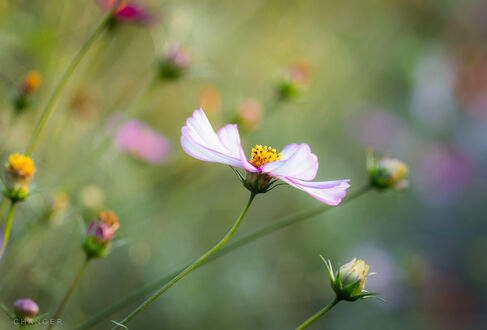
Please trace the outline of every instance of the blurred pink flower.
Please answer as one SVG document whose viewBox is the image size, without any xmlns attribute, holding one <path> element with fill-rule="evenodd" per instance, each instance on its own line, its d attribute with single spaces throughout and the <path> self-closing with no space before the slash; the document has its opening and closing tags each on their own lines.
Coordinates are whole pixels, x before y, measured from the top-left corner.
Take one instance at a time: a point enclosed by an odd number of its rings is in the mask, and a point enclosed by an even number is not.
<svg viewBox="0 0 487 330">
<path fill-rule="evenodd" d="M 115 145 L 122 151 L 127 153 L 143 161 L 154 164 L 159 164 L 166 161 L 170 152 L 170 142 L 161 134 L 147 125 L 139 121 L 132 120 L 124 123 L 117 129 L 114 140 Z"/>
<path fill-rule="evenodd" d="M 347 190 L 350 186 L 347 179 L 343 180 L 316 182 L 309 181 L 316 177 L 318 166 L 317 156 L 312 153 L 308 144 L 291 144 L 285 147 L 280 154 L 270 147 L 257 145 L 252 151 L 252 157 L 248 161 L 241 146 L 237 124 L 228 124 L 215 133 L 203 110 L 199 109 L 194 111 L 193 115 L 186 120 L 186 125 L 182 127 L 181 144 L 184 151 L 189 155 L 197 159 L 209 162 L 215 162 L 245 169 L 247 173 L 247 178 L 244 182 L 245 186 L 254 193 L 266 192 L 272 183 L 271 178 L 278 179 L 292 186 L 305 192 L 324 203 L 331 205 L 338 205 L 345 196 Z"/>
<path fill-rule="evenodd" d="M 89 236 L 93 237 L 100 243 L 104 243 L 110 240 L 114 237 L 115 231 L 113 228 L 101 221 L 97 221 L 95 222 L 91 222 L 87 230 L 87 236 Z"/>
<path fill-rule="evenodd" d="M 125 0 L 120 1 L 118 6 L 114 13 L 114 17 L 118 20 L 123 22 L 140 24 L 141 25 L 147 26 L 155 24 L 157 20 L 156 16 L 151 12 L 146 7 L 139 3 Z M 117 0 L 95 0 L 101 8 L 107 11 L 112 9 L 117 2 Z"/>
</svg>

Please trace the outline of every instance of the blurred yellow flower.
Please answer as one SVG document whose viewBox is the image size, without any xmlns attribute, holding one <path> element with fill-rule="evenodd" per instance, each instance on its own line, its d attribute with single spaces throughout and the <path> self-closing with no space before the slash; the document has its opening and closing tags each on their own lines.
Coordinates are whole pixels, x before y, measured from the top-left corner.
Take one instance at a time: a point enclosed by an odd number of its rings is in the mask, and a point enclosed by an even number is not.
<svg viewBox="0 0 487 330">
<path fill-rule="evenodd" d="M 35 172 L 34 161 L 28 156 L 16 153 L 9 156 L 8 162 L 6 166 L 8 173 L 15 177 L 28 181 L 32 178 Z"/>
<path fill-rule="evenodd" d="M 24 92 L 32 92 L 36 90 L 41 86 L 42 82 L 42 78 L 41 74 L 37 71 L 32 70 L 34 71 L 29 71 L 26 76 L 25 76 L 22 84 L 22 88 Z"/>
</svg>

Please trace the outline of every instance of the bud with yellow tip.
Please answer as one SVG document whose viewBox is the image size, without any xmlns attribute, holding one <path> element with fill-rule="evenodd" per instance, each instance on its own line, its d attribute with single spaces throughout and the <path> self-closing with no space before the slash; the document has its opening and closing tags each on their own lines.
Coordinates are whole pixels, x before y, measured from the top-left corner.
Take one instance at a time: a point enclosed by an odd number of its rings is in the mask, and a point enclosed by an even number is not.
<svg viewBox="0 0 487 330">
<path fill-rule="evenodd" d="M 15 109 L 19 112 L 23 110 L 29 106 L 29 98 L 32 93 L 39 89 L 42 83 L 42 78 L 41 74 L 37 71 L 33 70 L 28 72 L 24 78 L 18 89 L 18 93 L 14 100 L 14 105 Z"/>
<path fill-rule="evenodd" d="M 365 285 L 368 277 L 371 273 L 369 275 L 369 266 L 361 259 L 357 260 L 356 258 L 340 267 L 339 271 L 335 272 L 333 270 L 330 260 L 326 260 L 321 256 L 320 256 L 327 267 L 332 287 L 339 300 L 353 301 L 366 298 L 377 297 L 378 293 L 371 293 L 364 290 Z"/>
<path fill-rule="evenodd" d="M 367 168 L 370 178 L 370 182 L 372 186 L 381 190 L 392 189 L 401 189 L 407 187 L 408 183 L 406 179 L 405 179 L 409 171 L 407 165 L 403 162 L 397 159 L 391 158 L 387 158 L 379 159 L 375 158 L 371 152 L 367 152 Z"/>
<path fill-rule="evenodd" d="M 29 190 L 29 185 L 35 173 L 35 168 L 33 160 L 28 156 L 16 153 L 10 155 L 8 161 L 5 166 L 5 180 L 6 188 L 4 194 L 13 201 L 22 201 L 28 196 Z"/>
</svg>

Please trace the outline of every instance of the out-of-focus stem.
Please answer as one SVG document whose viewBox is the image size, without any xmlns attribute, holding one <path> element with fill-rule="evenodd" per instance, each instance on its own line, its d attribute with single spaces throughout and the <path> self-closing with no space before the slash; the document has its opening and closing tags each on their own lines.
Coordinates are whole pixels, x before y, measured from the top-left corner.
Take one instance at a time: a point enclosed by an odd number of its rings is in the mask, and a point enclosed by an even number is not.
<svg viewBox="0 0 487 330">
<path fill-rule="evenodd" d="M 8 204 L 8 198 L 4 197 L 3 196 L 2 202 L 0 204 L 0 223 L 1 223 L 3 219 L 3 215 Z"/>
<path fill-rule="evenodd" d="M 102 33 L 108 24 L 112 14 L 110 11 L 100 23 L 89 37 L 88 37 L 74 57 L 62 75 L 54 90 L 47 103 L 35 128 L 26 150 L 25 154 L 30 156 L 34 150 L 38 142 L 39 138 L 63 91 L 72 74 L 90 47 L 94 42 Z"/>
<path fill-rule="evenodd" d="M 187 275 L 201 264 L 218 250 L 229 240 L 236 230 L 240 224 L 248 210 L 256 194 L 252 193 L 251 194 L 248 201 L 237 220 L 232 227 L 224 237 L 214 246 L 182 271 L 169 282 L 162 287 L 134 310 L 116 326 L 111 329 L 120 329 L 124 325 L 128 323 L 138 314 L 146 308 L 161 295 L 180 280 Z"/>
<path fill-rule="evenodd" d="M 16 202 L 12 200 L 10 203 L 10 207 L 8 212 L 7 217 L 2 245 L 0 252 L 0 258 L 2 257 L 8 242 L 11 230 L 11 226 L 12 226 L 14 212 L 16 204 Z"/>
<path fill-rule="evenodd" d="M 202 264 L 206 264 L 229 253 L 234 250 L 253 242 L 254 241 L 297 223 L 304 221 L 333 208 L 326 206 L 320 206 L 320 207 L 289 216 L 284 219 L 239 239 L 234 242 L 227 245 L 214 254 Z M 172 273 L 145 285 L 137 290 L 101 311 L 89 320 L 75 330 L 81 330 L 88 329 L 104 319 L 135 301 L 143 297 L 163 284 L 167 282 L 172 278 L 185 269 L 186 266 Z M 345 204 L 372 190 L 371 185 L 367 184 L 344 199 L 341 205 Z"/>
<path fill-rule="evenodd" d="M 63 298 L 51 320 L 55 321 L 54 322 L 50 322 L 49 327 L 48 325 L 47 330 L 52 329 L 60 316 L 64 307 L 75 288 L 86 268 L 88 264 L 89 260 L 88 258 L 87 260 L 85 260 L 82 266 L 75 277 L 73 281 L 66 292 Z"/>
<path fill-rule="evenodd" d="M 301 330 L 306 328 L 312 323 L 325 314 L 339 302 L 341 300 L 337 297 L 335 297 L 333 301 L 332 301 L 326 306 L 321 310 L 309 318 L 296 329 L 297 330 Z"/>
</svg>

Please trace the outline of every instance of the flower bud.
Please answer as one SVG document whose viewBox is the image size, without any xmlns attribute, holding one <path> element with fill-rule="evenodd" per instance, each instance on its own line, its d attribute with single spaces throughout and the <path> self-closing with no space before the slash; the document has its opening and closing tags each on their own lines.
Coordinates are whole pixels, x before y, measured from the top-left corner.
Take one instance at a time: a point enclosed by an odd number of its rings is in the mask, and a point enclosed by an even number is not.
<svg viewBox="0 0 487 330">
<path fill-rule="evenodd" d="M 339 299 L 350 301 L 353 301 L 369 297 L 376 297 L 378 293 L 370 293 L 364 290 L 364 289 L 368 276 L 373 274 L 369 274 L 369 266 L 362 260 L 354 258 L 353 260 L 340 267 L 339 271 L 334 273 L 330 260 L 326 260 L 322 257 L 328 270 L 332 288 Z"/>
<path fill-rule="evenodd" d="M 21 322 L 30 323 L 32 322 L 35 317 L 39 314 L 39 307 L 34 301 L 30 299 L 20 299 L 16 301 L 15 302 L 13 307 L 15 315 Z"/>
<path fill-rule="evenodd" d="M 138 24 L 144 26 L 149 26 L 155 24 L 158 20 L 154 14 L 148 9 L 138 2 L 133 1 L 121 0 L 118 4 L 114 11 L 111 22 L 112 26 L 116 26 L 118 22 L 127 23 L 131 23 Z M 117 4 L 117 0 L 97 0 L 98 5 L 104 10 L 108 11 L 113 9 L 113 7 Z"/>
<path fill-rule="evenodd" d="M 386 158 L 380 160 L 374 159 L 372 155 L 368 155 L 367 167 L 369 172 L 371 185 L 381 190 L 390 189 L 399 189 L 407 187 L 408 183 L 405 178 L 408 173 L 408 169 L 407 165 L 398 159 Z"/>
<path fill-rule="evenodd" d="M 19 201 L 24 200 L 28 196 L 29 190 L 29 185 L 35 173 L 34 161 L 28 156 L 20 154 L 13 154 L 9 156 L 9 160 L 5 166 L 5 182 L 6 186 L 5 195 L 14 201 Z"/>
<path fill-rule="evenodd" d="M 191 64 L 191 57 L 186 51 L 179 47 L 173 47 L 168 49 L 160 63 L 159 70 L 159 74 L 161 79 L 166 80 L 174 80 L 179 78 L 186 73 L 189 68 Z"/>
<path fill-rule="evenodd" d="M 17 95 L 13 101 L 15 109 L 19 112 L 23 110 L 29 106 L 29 98 L 31 94 L 37 90 L 41 86 L 42 82 L 42 77 L 38 71 L 29 71 L 24 78 L 18 89 Z"/>
<path fill-rule="evenodd" d="M 240 103 L 237 107 L 237 123 L 243 126 L 245 129 L 252 130 L 256 128 L 261 124 L 262 118 L 262 111 L 260 103 L 258 101 L 251 99 L 247 99 Z"/>
<path fill-rule="evenodd" d="M 101 257 L 105 256 L 108 249 L 114 236 L 116 231 L 119 227 L 118 217 L 111 211 L 100 212 L 97 220 L 90 223 L 83 246 L 88 259 Z"/>
<path fill-rule="evenodd" d="M 310 72 L 309 65 L 303 61 L 299 61 L 294 63 L 288 68 L 284 75 L 281 79 L 278 84 L 278 93 L 281 99 L 288 100 L 294 98 L 300 94 L 308 87 L 310 80 Z"/>
</svg>

